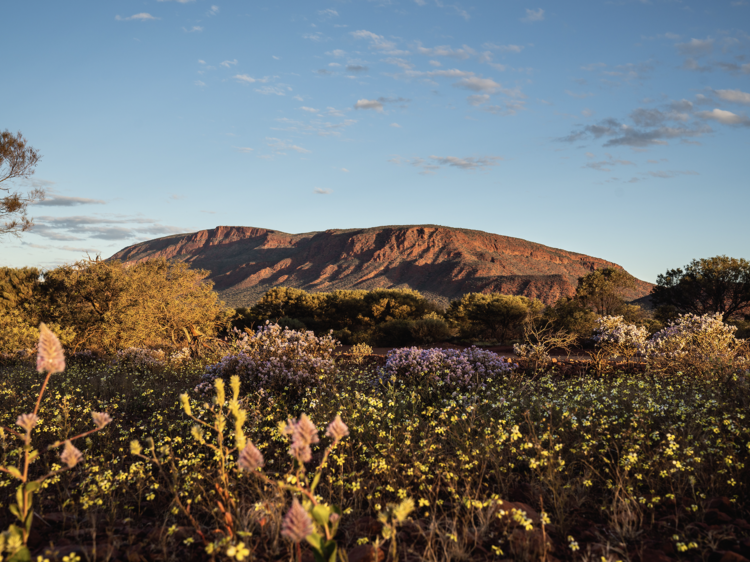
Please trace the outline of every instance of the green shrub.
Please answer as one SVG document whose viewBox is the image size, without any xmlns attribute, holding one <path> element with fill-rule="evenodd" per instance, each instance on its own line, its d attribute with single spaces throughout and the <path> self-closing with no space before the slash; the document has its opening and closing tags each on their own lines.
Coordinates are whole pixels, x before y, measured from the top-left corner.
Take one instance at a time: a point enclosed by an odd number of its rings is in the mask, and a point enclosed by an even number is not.
<svg viewBox="0 0 750 562">
<path fill-rule="evenodd" d="M 453 333 L 448 324 L 444 319 L 437 317 L 428 317 L 414 321 L 410 327 L 410 332 L 414 341 L 419 344 L 428 344 L 432 343 L 443 342 L 452 337 Z"/>
<path fill-rule="evenodd" d="M 281 317 L 277 324 L 283 328 L 287 328 L 291 330 L 302 331 L 307 331 L 306 325 L 304 322 L 297 318 Z"/>
<path fill-rule="evenodd" d="M 544 309 L 544 304 L 540 301 L 522 296 L 506 295 L 495 293 L 469 293 L 460 298 L 451 302 L 445 316 L 458 330 L 460 337 L 468 339 L 478 339 L 504 341 L 519 339 L 523 336 L 524 326 L 541 315 Z"/>
<path fill-rule="evenodd" d="M 413 320 L 395 319 L 378 324 L 374 330 L 373 338 L 376 346 L 381 347 L 396 347 L 405 346 L 411 344 L 413 340 L 412 332 Z"/>
<path fill-rule="evenodd" d="M 0 310 L 0 353 L 12 353 L 24 350 L 29 351 L 34 349 L 39 338 L 39 329 L 29 323 L 25 314 L 16 309 Z M 75 332 L 68 328 L 62 328 L 57 324 L 50 324 L 49 328 L 59 339 L 63 346 L 68 347 L 75 339 Z"/>
<path fill-rule="evenodd" d="M 597 326 L 598 315 L 594 312 L 585 306 L 576 298 L 563 297 L 556 302 L 555 305 L 546 309 L 544 315 L 545 320 L 550 321 L 551 325 L 554 330 L 563 330 L 574 334 L 583 342 L 591 339 Z"/>
</svg>

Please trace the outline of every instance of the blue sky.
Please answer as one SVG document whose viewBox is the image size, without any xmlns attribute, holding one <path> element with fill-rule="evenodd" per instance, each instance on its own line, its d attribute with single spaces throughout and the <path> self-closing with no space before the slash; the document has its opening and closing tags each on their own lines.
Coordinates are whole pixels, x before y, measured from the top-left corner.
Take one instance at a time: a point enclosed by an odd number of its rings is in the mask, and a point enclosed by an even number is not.
<svg viewBox="0 0 750 562">
<path fill-rule="evenodd" d="M 41 185 L 50 192 L 47 201 L 30 209 L 37 228 L 19 238 L 2 238 L 1 265 L 50 267 L 99 253 L 105 257 L 137 241 L 224 225 L 253 226 L 293 232 L 399 224 L 441 224 L 507 235 L 615 261 L 644 281 L 697 258 L 723 254 L 750 259 L 747 218 L 750 207 L 750 2 L 743 0 L 521 2 L 516 0 L 252 1 L 154 0 L 70 1 L 43 0 L 0 4 L 2 63 L 0 97 L 0 129 L 20 131 L 44 156 L 31 181 L 16 184 L 16 190 Z"/>
</svg>

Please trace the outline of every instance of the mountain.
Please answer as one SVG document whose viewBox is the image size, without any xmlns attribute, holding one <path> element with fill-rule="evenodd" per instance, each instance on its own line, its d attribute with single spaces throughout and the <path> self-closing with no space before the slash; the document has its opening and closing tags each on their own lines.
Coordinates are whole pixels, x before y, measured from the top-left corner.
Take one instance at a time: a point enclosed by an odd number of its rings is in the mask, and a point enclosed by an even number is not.
<svg viewBox="0 0 750 562">
<path fill-rule="evenodd" d="M 175 235 L 135 244 L 118 252 L 110 258 L 132 263 L 158 258 L 183 260 L 195 268 L 207 269 L 221 297 L 231 306 L 250 306 L 272 287 L 288 286 L 316 292 L 342 289 L 410 288 L 442 303 L 470 292 L 496 292 L 537 298 L 550 305 L 560 297 L 573 295 L 579 278 L 599 268 L 611 267 L 622 269 L 619 265 L 586 255 L 553 248 L 520 239 L 473 230 L 430 225 L 390 226 L 292 234 L 259 228 L 222 226 L 189 234 Z M 653 285 L 636 279 L 636 287 L 626 296 L 630 300 L 648 295 Z"/>
</svg>

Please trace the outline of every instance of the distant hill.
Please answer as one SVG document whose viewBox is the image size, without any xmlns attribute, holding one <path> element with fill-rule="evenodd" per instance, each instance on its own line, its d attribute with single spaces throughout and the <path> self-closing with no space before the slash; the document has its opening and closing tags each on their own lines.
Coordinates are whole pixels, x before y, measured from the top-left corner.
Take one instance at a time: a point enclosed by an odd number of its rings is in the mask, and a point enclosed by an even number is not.
<svg viewBox="0 0 750 562">
<path fill-rule="evenodd" d="M 259 228 L 222 226 L 189 234 L 174 235 L 129 246 L 110 257 L 129 264 L 160 257 L 185 261 L 193 267 L 209 270 L 216 289 L 228 304 L 235 307 L 253 305 L 270 287 L 287 286 L 315 292 L 343 289 L 412 288 L 443 304 L 468 292 L 496 292 L 537 298 L 552 305 L 559 297 L 574 295 L 578 278 L 600 268 L 620 266 L 608 261 L 519 239 L 479 231 L 431 225 L 413 226 L 390 226 L 293 234 Z M 636 279 L 636 287 L 626 297 L 632 300 L 648 295 L 653 285 Z"/>
</svg>

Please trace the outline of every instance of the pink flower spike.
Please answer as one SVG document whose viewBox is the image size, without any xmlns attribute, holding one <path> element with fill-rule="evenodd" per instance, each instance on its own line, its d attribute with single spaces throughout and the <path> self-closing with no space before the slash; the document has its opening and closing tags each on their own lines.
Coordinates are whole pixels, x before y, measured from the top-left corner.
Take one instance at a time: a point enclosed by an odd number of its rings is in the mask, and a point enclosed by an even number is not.
<svg viewBox="0 0 750 562">
<path fill-rule="evenodd" d="M 309 444 L 315 444 L 319 442 L 318 432 L 317 428 L 307 415 L 303 413 L 300 417 L 296 425 L 296 429 L 302 440 Z"/>
<path fill-rule="evenodd" d="M 72 444 L 70 440 L 66 440 L 64 445 L 64 449 L 60 456 L 62 461 L 67 464 L 69 468 L 73 468 L 77 464 L 82 461 L 83 455 L 80 450 L 79 450 Z"/>
<path fill-rule="evenodd" d="M 93 421 L 99 430 L 103 429 L 107 424 L 111 423 L 112 419 L 110 415 L 105 412 L 101 413 L 97 412 L 92 412 L 92 417 Z"/>
<path fill-rule="evenodd" d="M 313 526 L 312 521 L 308 513 L 301 505 L 295 496 L 291 507 L 283 519 L 281 533 L 285 537 L 295 543 L 299 543 L 313 532 Z"/>
<path fill-rule="evenodd" d="M 37 364 L 37 371 L 52 374 L 64 371 L 65 367 L 65 361 L 63 349 L 56 335 L 43 323 L 40 326 L 40 335 L 38 347 Z"/>
<path fill-rule="evenodd" d="M 333 439 L 335 443 L 339 441 L 350 434 L 347 426 L 341 419 L 339 415 L 337 414 L 333 421 L 329 424 L 327 428 L 326 435 Z"/>
<path fill-rule="evenodd" d="M 251 472 L 256 470 L 264 465 L 264 460 L 261 452 L 249 441 L 244 448 L 239 454 L 238 460 L 238 464 L 242 470 Z"/>
<path fill-rule="evenodd" d="M 23 414 L 17 417 L 16 424 L 23 428 L 28 433 L 34 428 L 38 421 L 38 416 L 31 414 Z"/>
</svg>

